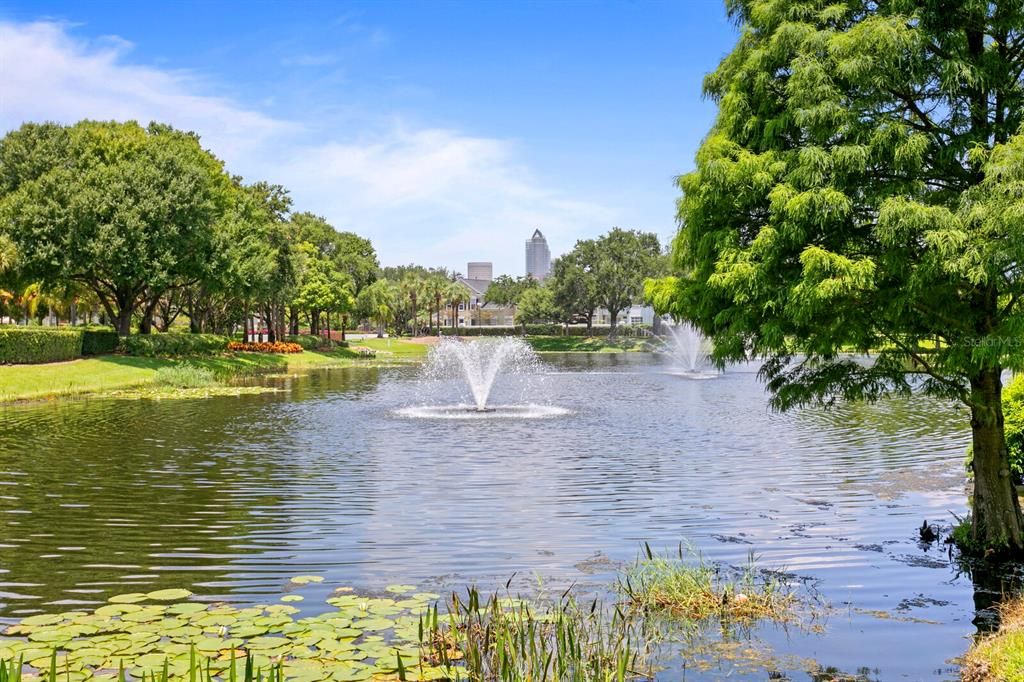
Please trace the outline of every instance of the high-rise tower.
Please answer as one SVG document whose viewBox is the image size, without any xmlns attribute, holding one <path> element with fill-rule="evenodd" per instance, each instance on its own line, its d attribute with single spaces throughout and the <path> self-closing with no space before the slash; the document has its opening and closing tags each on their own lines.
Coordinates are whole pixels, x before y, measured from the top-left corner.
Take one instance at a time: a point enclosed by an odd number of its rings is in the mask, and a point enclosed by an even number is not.
<svg viewBox="0 0 1024 682">
<path fill-rule="evenodd" d="M 542 281 L 549 275 L 551 263 L 550 252 L 546 239 L 539 229 L 536 229 L 531 238 L 526 241 L 525 251 L 526 261 L 526 275 Z"/>
</svg>

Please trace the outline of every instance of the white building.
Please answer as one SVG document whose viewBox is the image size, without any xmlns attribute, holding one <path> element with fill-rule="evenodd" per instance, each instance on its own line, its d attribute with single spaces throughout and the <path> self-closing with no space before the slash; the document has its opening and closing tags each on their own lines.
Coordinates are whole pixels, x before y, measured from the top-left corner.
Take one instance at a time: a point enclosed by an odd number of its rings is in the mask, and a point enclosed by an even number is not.
<svg viewBox="0 0 1024 682">
<path fill-rule="evenodd" d="M 513 326 L 515 307 L 486 302 L 485 294 L 493 278 L 493 268 L 490 262 L 467 262 L 467 277 L 460 277 L 458 281 L 470 290 L 470 298 L 468 303 L 460 303 L 455 311 L 450 304 L 446 306 L 444 316 L 444 326 L 454 327 L 456 320 L 459 327 L 472 326 Z"/>
<path fill-rule="evenodd" d="M 493 279 L 493 264 L 490 262 L 468 262 L 466 279 L 484 280 L 489 281 Z"/>
<path fill-rule="evenodd" d="M 542 281 L 550 274 L 551 262 L 550 251 L 546 239 L 539 229 L 536 229 L 531 239 L 527 240 L 525 245 L 526 267 L 526 275 Z"/>
</svg>

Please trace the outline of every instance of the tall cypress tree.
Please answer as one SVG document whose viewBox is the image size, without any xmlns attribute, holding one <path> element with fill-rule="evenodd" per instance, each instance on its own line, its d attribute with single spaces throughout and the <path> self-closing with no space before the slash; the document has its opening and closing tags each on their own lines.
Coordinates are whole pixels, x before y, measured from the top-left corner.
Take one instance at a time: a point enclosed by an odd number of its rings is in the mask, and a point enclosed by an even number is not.
<svg viewBox="0 0 1024 682">
<path fill-rule="evenodd" d="M 679 233 L 674 244 L 675 276 L 650 285 L 649 293 L 661 309 L 692 320 L 715 341 L 715 359 L 723 363 L 753 354 L 766 360 L 761 373 L 778 408 L 924 391 L 968 406 L 973 437 L 973 534 L 978 546 L 1024 555 L 1024 524 L 1009 469 L 1001 409 L 1002 371 L 1024 365 L 1024 278 L 1024 141 L 1018 137 L 1024 112 L 1024 5 L 1000 0 L 729 0 L 726 7 L 741 29 L 737 45 L 705 80 L 705 94 L 719 104 L 718 118 L 696 156 L 696 170 L 680 178 Z M 850 347 L 871 355 L 868 363 L 842 355 Z"/>
</svg>

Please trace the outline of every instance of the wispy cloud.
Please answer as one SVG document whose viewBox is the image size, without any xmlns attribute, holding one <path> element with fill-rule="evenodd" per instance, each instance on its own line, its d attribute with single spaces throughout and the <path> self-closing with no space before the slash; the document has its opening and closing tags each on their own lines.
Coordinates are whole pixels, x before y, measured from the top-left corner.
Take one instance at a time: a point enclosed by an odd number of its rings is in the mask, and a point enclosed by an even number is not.
<svg viewBox="0 0 1024 682">
<path fill-rule="evenodd" d="M 570 247 L 574 239 L 614 224 L 614 212 L 596 203 L 566 196 L 545 184 L 522 161 L 515 144 L 507 140 L 469 135 L 458 130 L 412 126 L 383 112 L 376 130 L 314 139 L 312 132 L 332 129 L 327 121 L 281 120 L 237 101 L 211 94 L 206 75 L 131 63 L 131 44 L 114 36 L 91 42 L 73 38 L 67 26 L 48 22 L 21 24 L 0 22 L 0 130 L 12 130 L 27 121 L 73 122 L 83 118 L 150 121 L 157 120 L 199 133 L 206 145 L 244 177 L 278 182 L 291 189 L 297 208 L 323 214 L 341 229 L 353 230 L 371 238 L 385 263 L 415 262 L 461 268 L 467 260 L 494 260 L 499 271 L 519 273 L 523 266 L 523 242 L 536 226 L 545 230 L 555 249 Z M 318 56 L 306 55 L 311 66 Z"/>
</svg>

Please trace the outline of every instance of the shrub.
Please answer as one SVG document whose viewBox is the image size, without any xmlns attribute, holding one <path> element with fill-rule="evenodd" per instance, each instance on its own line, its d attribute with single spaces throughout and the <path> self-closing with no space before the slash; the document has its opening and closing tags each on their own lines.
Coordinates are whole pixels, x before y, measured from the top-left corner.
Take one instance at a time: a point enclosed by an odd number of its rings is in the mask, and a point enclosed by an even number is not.
<svg viewBox="0 0 1024 682">
<path fill-rule="evenodd" d="M 82 328 L 82 355 L 92 355 L 109 354 L 115 352 L 118 347 L 119 338 L 116 331 L 110 327 L 102 326 L 90 326 Z"/>
<path fill-rule="evenodd" d="M 235 351 L 266 353 L 299 353 L 303 352 L 303 348 L 299 343 L 276 342 L 252 342 L 248 343 L 231 341 L 228 345 L 228 350 Z"/>
<path fill-rule="evenodd" d="M 229 341 L 227 337 L 209 334 L 168 333 L 162 334 L 134 335 L 120 339 L 119 350 L 132 355 L 145 356 L 168 356 L 209 355 L 226 351 Z"/>
<path fill-rule="evenodd" d="M 330 349 L 334 344 L 329 340 L 320 336 L 305 334 L 287 336 L 285 340 L 290 343 L 294 343 L 299 345 L 306 350 L 313 350 Z M 344 342 L 340 345 L 347 345 L 347 342 Z"/>
<path fill-rule="evenodd" d="M 1007 447 L 1009 452 L 1010 468 L 1016 482 L 1020 483 L 1024 477 L 1024 375 L 1018 375 L 1008 384 L 1003 393 L 1004 427 Z"/>
<path fill-rule="evenodd" d="M 181 388 L 197 388 L 212 385 L 216 381 L 213 372 L 209 369 L 186 363 L 174 366 L 160 368 L 156 374 L 155 381 L 159 384 Z"/>
<path fill-rule="evenodd" d="M 0 364 L 23 364 L 65 361 L 80 357 L 82 350 L 82 332 L 80 328 L 63 327 L 59 328 L 44 327 L 0 326 Z"/>
</svg>

